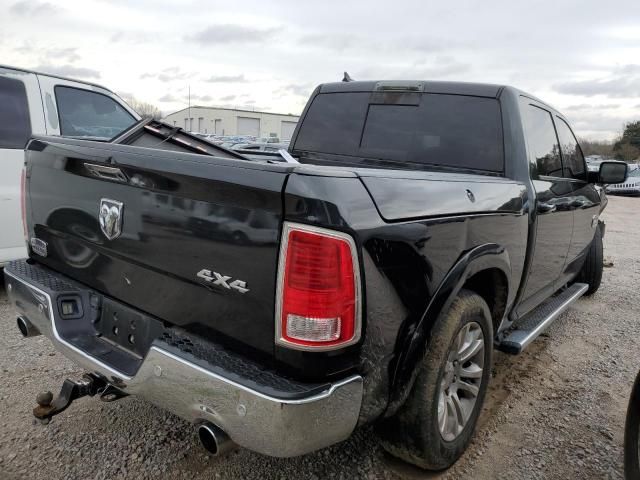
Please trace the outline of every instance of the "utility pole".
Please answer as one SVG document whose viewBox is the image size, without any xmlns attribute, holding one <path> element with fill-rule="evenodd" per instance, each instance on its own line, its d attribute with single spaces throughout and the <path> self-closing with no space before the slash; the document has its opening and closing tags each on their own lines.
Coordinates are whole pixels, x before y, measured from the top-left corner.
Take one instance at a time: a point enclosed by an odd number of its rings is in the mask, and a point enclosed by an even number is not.
<svg viewBox="0 0 640 480">
<path fill-rule="evenodd" d="M 191 107 L 190 102 L 190 85 L 188 85 L 188 113 L 189 121 L 188 123 L 189 127 L 189 131 L 193 130 L 192 129 Z"/>
</svg>

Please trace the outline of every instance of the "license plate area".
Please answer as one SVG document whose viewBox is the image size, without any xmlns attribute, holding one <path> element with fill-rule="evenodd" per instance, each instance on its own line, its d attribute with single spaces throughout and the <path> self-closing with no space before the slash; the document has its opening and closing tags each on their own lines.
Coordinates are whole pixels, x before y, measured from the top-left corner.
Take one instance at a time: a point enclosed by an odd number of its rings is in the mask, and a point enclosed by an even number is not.
<svg viewBox="0 0 640 480">
<path fill-rule="evenodd" d="M 96 329 L 102 339 L 109 341 L 129 351 L 142 358 L 146 355 L 153 341 L 162 335 L 164 328 L 162 322 L 144 315 L 130 308 L 103 297 L 100 317 L 96 325 Z"/>
</svg>

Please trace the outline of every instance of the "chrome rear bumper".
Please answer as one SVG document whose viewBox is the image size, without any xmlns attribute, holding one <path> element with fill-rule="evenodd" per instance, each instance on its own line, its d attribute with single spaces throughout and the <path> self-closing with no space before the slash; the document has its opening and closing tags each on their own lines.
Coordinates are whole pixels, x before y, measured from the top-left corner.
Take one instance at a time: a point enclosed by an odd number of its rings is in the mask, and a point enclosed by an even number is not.
<svg viewBox="0 0 640 480">
<path fill-rule="evenodd" d="M 83 368 L 100 374 L 126 393 L 138 396 L 191 422 L 211 422 L 223 429 L 235 443 L 251 450 L 275 457 L 288 457 L 304 454 L 333 444 L 348 438 L 357 424 L 363 393 L 362 377 L 355 375 L 333 384 L 321 392 L 305 398 L 291 399 L 277 398 L 249 388 L 206 369 L 157 346 L 153 345 L 135 375 L 127 376 L 84 352 L 61 337 L 56 328 L 54 305 L 49 294 L 32 280 L 23 278 L 8 268 L 5 272 L 5 283 L 10 300 L 20 315 L 25 317 L 53 342 L 54 346 L 66 356 Z"/>
</svg>

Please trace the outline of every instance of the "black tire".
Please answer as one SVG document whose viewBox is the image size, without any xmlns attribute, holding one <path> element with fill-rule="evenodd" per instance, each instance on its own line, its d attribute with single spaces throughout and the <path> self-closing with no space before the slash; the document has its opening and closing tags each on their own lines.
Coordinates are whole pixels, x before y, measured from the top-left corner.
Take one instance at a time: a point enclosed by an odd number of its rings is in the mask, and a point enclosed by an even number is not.
<svg viewBox="0 0 640 480">
<path fill-rule="evenodd" d="M 625 479 L 634 480 L 640 479 L 640 385 L 640 374 L 638 374 L 631 395 L 628 408 L 625 431 L 624 454 Z"/>
<path fill-rule="evenodd" d="M 589 289 L 584 294 L 588 296 L 593 294 L 599 289 L 601 282 L 603 270 L 603 246 L 601 230 L 599 224 L 596 228 L 595 234 L 587 253 L 585 261 L 579 274 L 576 280 L 580 283 L 585 283 L 589 285 Z"/>
<path fill-rule="evenodd" d="M 245 245 L 249 243 L 249 239 L 248 239 L 247 235 L 242 232 L 237 231 L 232 234 L 232 238 L 236 244 L 241 245 Z"/>
<path fill-rule="evenodd" d="M 447 312 L 441 313 L 432 330 L 431 341 L 421 365 L 411 392 L 405 403 L 393 417 L 383 420 L 377 428 L 383 446 L 390 454 L 424 469 L 433 470 L 446 469 L 458 460 L 467 447 L 473 435 L 479 414 L 481 410 L 490 376 L 493 338 L 492 319 L 486 302 L 474 292 L 462 289 Z M 438 424 L 438 403 L 440 388 L 453 345 L 465 325 L 472 322 L 480 326 L 484 339 L 483 369 L 475 404 L 465 426 L 455 439 L 446 442 Z"/>
</svg>

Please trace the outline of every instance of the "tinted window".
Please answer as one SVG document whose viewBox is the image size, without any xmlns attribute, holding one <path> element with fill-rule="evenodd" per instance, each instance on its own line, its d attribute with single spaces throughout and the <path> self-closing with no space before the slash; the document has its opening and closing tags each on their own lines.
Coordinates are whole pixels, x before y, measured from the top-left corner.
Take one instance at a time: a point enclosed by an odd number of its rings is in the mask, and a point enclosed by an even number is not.
<svg viewBox="0 0 640 480">
<path fill-rule="evenodd" d="M 347 155 L 361 158 L 386 160 L 499 172 L 503 170 L 503 144 L 500 108 L 496 99 L 457 95 L 425 94 L 406 95 L 398 101 L 380 101 L 380 97 L 366 93 L 319 94 L 314 100 L 302 124 L 294 149 L 314 152 Z M 370 103 L 371 98 L 376 98 L 375 103 Z"/>
<path fill-rule="evenodd" d="M 369 93 L 335 93 L 333 94 L 322 94 L 315 97 L 305 117 L 294 148 L 307 151 L 350 155 L 355 155 L 358 151 L 363 124 L 367 113 Z"/>
<path fill-rule="evenodd" d="M 585 180 L 585 164 L 582 152 L 575 137 L 566 122 L 560 118 L 556 116 L 556 126 L 561 148 L 564 171 L 564 177 Z"/>
<path fill-rule="evenodd" d="M 30 120 L 25 87 L 23 82 L 5 77 L 0 77 L 0 148 L 24 148 L 31 134 Z"/>
<path fill-rule="evenodd" d="M 557 139 L 555 129 L 552 120 L 551 114 L 547 111 L 532 105 L 527 105 L 524 112 L 527 136 L 527 142 L 532 155 L 537 164 L 538 174 L 541 175 L 562 177 L 562 167 Z"/>
<path fill-rule="evenodd" d="M 79 137 L 96 137 L 108 139 L 112 138 L 136 122 L 135 118 L 130 114 L 119 104 L 108 96 L 94 92 L 74 88 L 57 86 L 55 90 L 60 122 L 61 135 Z"/>
</svg>

